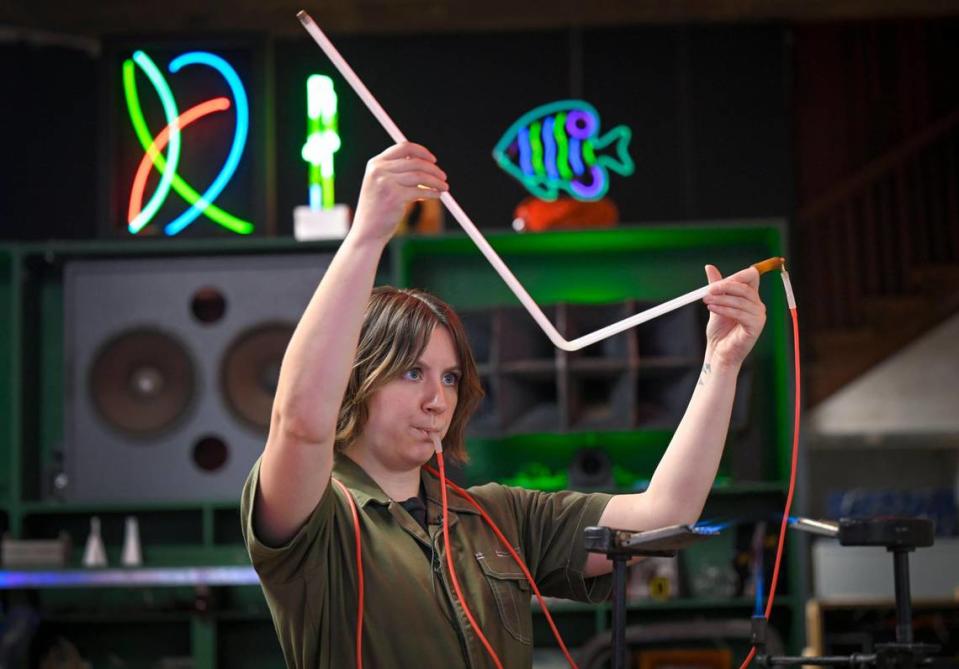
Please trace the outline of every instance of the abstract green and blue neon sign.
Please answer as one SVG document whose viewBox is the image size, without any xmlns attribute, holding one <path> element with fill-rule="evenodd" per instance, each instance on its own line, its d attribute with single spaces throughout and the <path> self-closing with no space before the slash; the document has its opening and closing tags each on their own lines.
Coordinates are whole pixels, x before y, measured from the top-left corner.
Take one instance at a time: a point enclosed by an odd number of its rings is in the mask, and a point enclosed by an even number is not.
<svg viewBox="0 0 959 669">
<path fill-rule="evenodd" d="M 222 57 L 205 51 L 190 51 L 173 58 L 168 65 L 169 72 L 175 76 L 184 69 L 198 66 L 213 69 L 225 82 L 231 97 L 214 97 L 194 105 L 181 113 L 170 85 L 157 65 L 144 51 L 137 50 L 122 65 L 122 79 L 125 102 L 134 133 L 144 153 L 133 179 L 126 214 L 127 229 L 132 234 L 139 234 L 149 225 L 162 225 L 162 232 L 168 236 L 178 235 L 202 216 L 232 233 L 246 236 L 254 231 L 253 223 L 218 207 L 215 202 L 233 179 L 242 158 L 249 134 L 250 110 L 246 91 L 235 69 Z M 220 116 L 233 108 L 233 123 L 220 121 L 226 128 L 232 126 L 232 141 L 226 158 L 215 177 L 201 194 L 177 171 L 181 168 L 185 138 L 189 136 L 189 128 L 199 121 Z M 154 135 L 149 128 L 141 101 L 137 80 L 138 69 L 150 83 L 159 101 L 165 126 Z M 163 222 L 158 220 L 159 212 L 173 191 L 187 204 L 184 211 Z M 146 189 L 153 169 L 160 177 L 150 196 L 146 199 Z"/>
</svg>

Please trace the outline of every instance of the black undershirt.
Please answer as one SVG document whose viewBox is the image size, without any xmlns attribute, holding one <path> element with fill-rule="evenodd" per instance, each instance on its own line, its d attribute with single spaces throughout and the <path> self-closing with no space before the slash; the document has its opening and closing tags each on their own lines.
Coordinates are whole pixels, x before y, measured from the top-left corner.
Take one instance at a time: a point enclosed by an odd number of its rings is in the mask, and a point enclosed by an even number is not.
<svg viewBox="0 0 959 669">
<path fill-rule="evenodd" d="M 427 527 L 427 511 L 425 501 L 425 491 L 421 482 L 419 495 L 408 499 L 399 503 L 421 527 L 428 536 L 429 534 Z M 431 558 L 431 549 L 417 541 L 427 558 Z"/>
</svg>

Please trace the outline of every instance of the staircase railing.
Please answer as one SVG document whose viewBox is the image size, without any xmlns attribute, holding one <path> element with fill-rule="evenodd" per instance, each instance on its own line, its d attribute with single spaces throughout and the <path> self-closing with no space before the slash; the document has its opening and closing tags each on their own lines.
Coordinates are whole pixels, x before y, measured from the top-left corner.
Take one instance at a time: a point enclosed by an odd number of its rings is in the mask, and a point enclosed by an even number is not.
<svg viewBox="0 0 959 669">
<path fill-rule="evenodd" d="M 807 303 L 811 328 L 819 331 L 856 328 L 864 324 L 863 298 L 903 295 L 914 291 L 913 273 L 919 267 L 959 262 L 959 110 L 956 110 L 866 166 L 833 189 L 801 209 L 798 215 L 797 239 L 803 254 L 806 279 L 815 289 Z"/>
</svg>

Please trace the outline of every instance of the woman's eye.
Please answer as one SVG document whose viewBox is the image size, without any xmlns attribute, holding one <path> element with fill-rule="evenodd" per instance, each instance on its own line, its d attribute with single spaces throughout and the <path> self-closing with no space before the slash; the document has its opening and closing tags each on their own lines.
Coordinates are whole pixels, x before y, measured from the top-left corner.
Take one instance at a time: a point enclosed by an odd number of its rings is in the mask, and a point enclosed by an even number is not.
<svg viewBox="0 0 959 669">
<path fill-rule="evenodd" d="M 419 380 L 422 375 L 420 368 L 414 368 L 407 371 L 404 376 L 410 380 Z"/>
<path fill-rule="evenodd" d="M 459 375 L 451 372 L 444 375 L 443 380 L 446 385 L 453 386 L 457 385 L 459 381 Z"/>
</svg>

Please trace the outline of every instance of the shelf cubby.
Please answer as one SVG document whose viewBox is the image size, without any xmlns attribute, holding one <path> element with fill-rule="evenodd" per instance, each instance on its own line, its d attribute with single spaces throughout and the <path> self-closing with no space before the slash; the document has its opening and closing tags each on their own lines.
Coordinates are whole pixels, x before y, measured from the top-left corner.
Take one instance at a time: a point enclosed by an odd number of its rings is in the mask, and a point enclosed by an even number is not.
<svg viewBox="0 0 959 669">
<path fill-rule="evenodd" d="M 634 371 L 623 369 L 619 371 L 568 371 L 569 395 L 568 428 L 572 431 L 615 430 L 626 430 L 632 427 L 634 419 L 635 391 Z"/>
<path fill-rule="evenodd" d="M 635 328 L 638 339 L 638 353 L 641 366 L 648 359 L 672 359 L 679 360 L 702 359 L 705 343 L 704 331 L 706 322 L 701 305 L 688 305 L 647 322 Z M 653 307 L 655 303 L 642 301 L 635 304 L 635 314 Z"/>
<path fill-rule="evenodd" d="M 518 364 L 522 370 L 523 364 L 554 363 L 558 358 L 559 352 L 526 310 L 520 307 L 495 309 L 494 314 L 495 320 L 493 330 L 494 343 L 490 348 L 496 350 L 497 356 L 491 360 L 501 365 Z M 542 310 L 549 321 L 555 323 L 557 311 L 556 306 L 548 306 Z"/>
<path fill-rule="evenodd" d="M 636 415 L 634 427 L 645 429 L 675 429 L 681 419 L 698 380 L 700 368 L 687 365 L 674 365 L 648 368 L 640 367 L 636 384 Z"/>
<path fill-rule="evenodd" d="M 459 313 L 460 318 L 467 336 L 474 359 L 478 367 L 482 368 L 488 366 L 494 355 L 493 318 L 492 312 L 488 310 L 471 310 Z"/>
<path fill-rule="evenodd" d="M 500 389 L 499 379 L 490 374 L 480 372 L 480 381 L 484 391 L 484 395 L 479 406 L 473 415 L 468 425 L 468 434 L 477 435 L 496 434 L 500 428 L 500 414 L 496 407 Z"/>
<path fill-rule="evenodd" d="M 622 320 L 632 313 L 633 301 L 619 301 L 619 302 L 600 304 L 562 304 L 561 313 L 562 331 L 567 340 L 572 340 Z M 577 362 L 587 367 L 591 363 L 597 362 L 608 365 L 620 364 L 625 369 L 636 356 L 636 331 L 634 327 L 568 354 L 570 365 L 575 367 Z"/>
<path fill-rule="evenodd" d="M 501 415 L 502 430 L 506 433 L 520 433 L 556 431 L 560 423 L 560 405 L 558 387 L 555 372 L 551 370 L 541 372 L 517 371 L 500 373 L 498 377 L 500 390 L 498 408 Z"/>
</svg>

